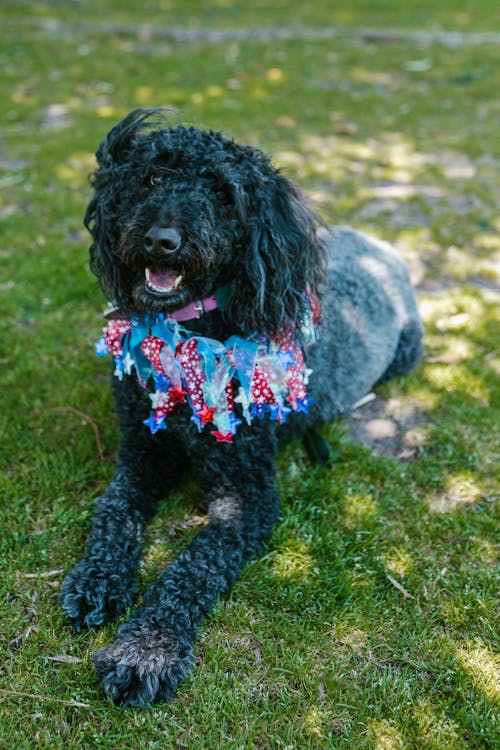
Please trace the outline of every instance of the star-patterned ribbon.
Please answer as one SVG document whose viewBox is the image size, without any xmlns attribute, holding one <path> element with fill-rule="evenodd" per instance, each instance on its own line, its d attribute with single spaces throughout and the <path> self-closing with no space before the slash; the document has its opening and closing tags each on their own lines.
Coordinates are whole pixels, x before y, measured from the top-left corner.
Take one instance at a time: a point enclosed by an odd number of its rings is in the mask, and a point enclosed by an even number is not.
<svg viewBox="0 0 500 750">
<path fill-rule="evenodd" d="M 200 431 L 208 425 L 213 425 L 212 434 L 217 441 L 230 443 L 241 422 L 236 412 L 249 424 L 255 416 L 261 418 L 268 414 L 271 419 L 284 422 L 290 412 L 307 411 L 311 403 L 306 388 L 311 371 L 306 367 L 303 348 L 315 341 L 318 310 L 311 304 L 305 315 L 301 333 L 301 345 L 294 340 L 292 327 L 283 327 L 275 340 L 255 333 L 248 337 L 232 336 L 224 342 L 193 334 L 171 318 L 162 315 L 152 318 L 113 319 L 109 321 L 95 347 L 98 355 L 112 354 L 115 362 L 115 376 L 120 379 L 135 372 L 141 386 L 148 390 L 152 408 L 145 423 L 153 434 L 166 427 L 167 416 L 180 404 L 188 405 L 192 412 L 191 419 Z"/>
</svg>

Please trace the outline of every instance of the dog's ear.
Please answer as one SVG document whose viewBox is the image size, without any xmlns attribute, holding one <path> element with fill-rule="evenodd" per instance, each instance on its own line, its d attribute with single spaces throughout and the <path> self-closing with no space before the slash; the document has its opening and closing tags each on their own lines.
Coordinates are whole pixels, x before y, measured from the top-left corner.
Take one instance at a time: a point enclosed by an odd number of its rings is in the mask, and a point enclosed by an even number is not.
<svg viewBox="0 0 500 750">
<path fill-rule="evenodd" d="M 272 178 L 248 196 L 247 232 L 239 268 L 236 272 L 236 282 L 230 286 L 227 305 L 230 317 L 244 327 L 251 326 L 264 333 L 275 334 L 285 322 L 299 332 L 305 310 L 306 296 L 310 293 L 319 298 L 319 286 L 323 273 L 323 245 L 317 234 L 316 227 L 321 221 L 308 206 L 306 198 L 297 187 L 276 171 Z"/>
<path fill-rule="evenodd" d="M 137 109 L 129 113 L 126 117 L 110 130 L 99 146 L 96 153 L 98 167 L 92 176 L 94 195 L 87 208 L 84 219 L 84 223 L 92 237 L 93 242 L 90 248 L 90 267 L 98 278 L 103 291 L 106 296 L 126 305 L 128 300 L 123 298 L 123 290 L 127 287 L 123 282 L 126 276 L 126 271 L 113 251 L 119 238 L 118 218 L 120 214 L 119 202 L 121 193 L 127 190 L 126 179 L 120 166 L 127 161 L 132 143 L 139 137 L 142 132 L 154 124 L 153 120 L 162 111 L 157 109 Z"/>
</svg>

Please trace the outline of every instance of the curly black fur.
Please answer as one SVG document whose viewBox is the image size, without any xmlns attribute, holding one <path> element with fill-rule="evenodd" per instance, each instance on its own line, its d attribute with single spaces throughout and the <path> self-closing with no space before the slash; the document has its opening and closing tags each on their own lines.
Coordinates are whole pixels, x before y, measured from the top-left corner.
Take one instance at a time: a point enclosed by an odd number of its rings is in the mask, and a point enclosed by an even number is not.
<svg viewBox="0 0 500 750">
<path fill-rule="evenodd" d="M 421 355 L 422 330 L 405 266 L 390 247 L 348 229 L 316 231 L 317 221 L 298 189 L 276 170 L 260 151 L 228 140 L 219 133 L 161 125 L 158 110 L 135 110 L 109 132 L 97 151 L 98 168 L 93 177 L 94 194 L 84 220 L 92 236 L 91 265 L 106 295 L 132 314 L 169 313 L 223 289 L 224 298 L 220 308 L 184 325 L 195 332 L 221 340 L 254 329 L 272 336 L 285 321 L 300 335 L 306 290 L 322 300 L 323 322 L 320 341 L 308 352 L 308 364 L 313 370 L 309 391 L 315 403 L 308 414 L 292 415 L 282 427 L 266 419 L 241 426 L 232 445 L 218 445 L 206 430 L 198 434 L 181 406 L 169 418 L 169 429 L 152 436 L 142 424 L 151 406 L 146 392 L 132 375 L 112 382 L 122 438 L 116 474 L 97 506 L 86 553 L 62 584 L 61 604 L 76 629 L 101 626 L 124 612 L 138 595 L 135 579 L 145 524 L 188 467 L 206 494 L 209 524 L 145 594 L 142 604 L 118 631 L 115 642 L 94 653 L 94 662 L 108 694 L 119 704 L 140 706 L 171 697 L 193 662 L 193 646 L 198 626 L 220 596 L 228 591 L 250 557 L 260 554 L 279 516 L 274 463 L 279 442 L 307 433 L 312 453 L 324 454 L 324 445 L 312 431 L 316 425 L 339 416 L 380 380 L 410 370 Z M 177 273 L 183 278 L 177 287 L 160 291 L 147 284 L 146 268 Z M 151 231 L 168 240 L 150 241 Z"/>
</svg>

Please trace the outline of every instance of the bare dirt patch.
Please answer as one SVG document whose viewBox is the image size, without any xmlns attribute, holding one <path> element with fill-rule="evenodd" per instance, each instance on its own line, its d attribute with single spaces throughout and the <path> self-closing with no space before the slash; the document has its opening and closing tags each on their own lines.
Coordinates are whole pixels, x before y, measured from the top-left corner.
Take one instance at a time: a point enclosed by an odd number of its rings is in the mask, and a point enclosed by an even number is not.
<svg viewBox="0 0 500 750">
<path fill-rule="evenodd" d="M 377 455 L 392 457 L 402 460 L 409 460 L 419 455 L 427 439 L 429 420 L 428 414 L 410 402 L 400 397 L 392 397 L 387 399 L 379 395 L 371 394 L 372 398 L 355 409 L 347 419 L 346 424 L 349 434 L 353 440 L 368 446 Z"/>
</svg>

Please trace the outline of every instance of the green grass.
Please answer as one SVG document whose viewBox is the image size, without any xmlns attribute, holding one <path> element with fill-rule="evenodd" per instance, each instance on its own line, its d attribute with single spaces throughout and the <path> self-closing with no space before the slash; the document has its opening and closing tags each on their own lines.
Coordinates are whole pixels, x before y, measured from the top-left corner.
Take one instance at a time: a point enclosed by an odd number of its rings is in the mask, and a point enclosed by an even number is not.
<svg viewBox="0 0 500 750">
<path fill-rule="evenodd" d="M 499 683 L 495 533 L 498 529 L 499 386 L 497 263 L 500 249 L 498 207 L 498 91 L 500 87 L 499 40 L 479 43 L 470 34 L 498 29 L 498 2 L 335 2 L 228 2 L 53 2 L 2 3 L 0 187 L 0 362 L 1 368 L 0 535 L 0 748 L 100 748 L 288 750 L 347 748 L 357 750 L 450 750 L 497 747 Z M 93 649 L 111 640 L 114 627 L 73 637 L 57 606 L 58 583 L 82 552 L 95 498 L 111 476 L 118 435 L 107 384 L 107 363 L 93 358 L 92 343 L 100 335 L 102 298 L 87 266 L 87 239 L 81 227 L 95 147 L 111 125 L 131 108 L 159 104 L 175 108 L 174 120 L 215 128 L 265 149 L 309 193 L 329 221 L 353 225 L 396 242 L 416 278 L 427 334 L 427 357 L 417 373 L 380 390 L 385 401 L 398 401 L 421 415 L 419 445 L 409 460 L 380 456 L 351 440 L 344 424 L 324 428 L 336 457 L 332 467 L 311 468 L 298 444 L 281 452 L 279 466 L 283 519 L 262 559 L 253 562 L 201 630 L 197 667 L 172 702 L 144 710 L 122 711 L 106 701 L 89 659 Z M 150 528 L 141 575 L 143 588 L 187 543 L 200 525 L 197 490 L 188 484 L 166 503 Z M 170 26 L 195 29 L 236 29 L 247 34 L 180 42 L 168 34 Z M 259 29 L 294 26 L 296 38 L 259 41 Z M 340 25 L 346 32 L 330 39 L 308 38 L 300 29 Z M 455 30 L 465 34 L 455 46 L 438 40 L 437 32 Z M 105 460 L 100 460 L 93 427 L 97 427 Z M 401 30 L 388 41 L 379 34 L 386 28 Z M 406 32 L 427 31 L 423 41 Z M 150 23 L 159 33 L 136 29 Z"/>
</svg>

